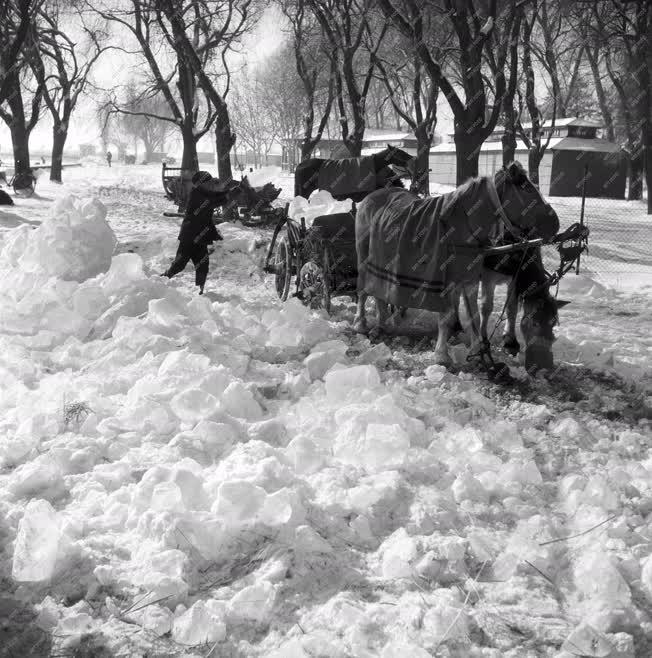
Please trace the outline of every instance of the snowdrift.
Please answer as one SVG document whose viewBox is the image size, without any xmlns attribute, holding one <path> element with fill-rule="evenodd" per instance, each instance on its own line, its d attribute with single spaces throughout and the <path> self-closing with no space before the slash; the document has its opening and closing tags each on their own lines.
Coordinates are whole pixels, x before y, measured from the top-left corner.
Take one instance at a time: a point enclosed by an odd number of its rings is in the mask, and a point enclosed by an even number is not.
<svg viewBox="0 0 652 658">
<path fill-rule="evenodd" d="M 117 655 L 211 649 L 215 655 L 306 656 L 523 656 L 523 637 L 542 654 L 564 656 L 598 647 L 604 656 L 634 657 L 632 636 L 651 623 L 652 567 L 649 541 L 652 470 L 646 426 L 637 431 L 572 412 L 556 417 L 546 406 L 492 398 L 471 376 L 432 365 L 409 376 L 391 365 L 392 350 L 363 338 L 337 335 L 337 324 L 294 301 L 281 305 L 242 287 L 237 300 L 217 301 L 191 295 L 149 272 L 138 254 L 112 255 L 115 243 L 101 204 L 70 198 L 60 201 L 44 229 L 11 231 L 0 256 L 1 345 L 0 410 L 0 515 L 8 541 L 2 560 L 23 597 L 37 604 L 39 626 L 52 634 L 58 649 L 71 650 L 94 637 Z M 226 226 L 218 254 L 225 266 L 250 261 L 258 247 L 253 233 Z"/>
</svg>

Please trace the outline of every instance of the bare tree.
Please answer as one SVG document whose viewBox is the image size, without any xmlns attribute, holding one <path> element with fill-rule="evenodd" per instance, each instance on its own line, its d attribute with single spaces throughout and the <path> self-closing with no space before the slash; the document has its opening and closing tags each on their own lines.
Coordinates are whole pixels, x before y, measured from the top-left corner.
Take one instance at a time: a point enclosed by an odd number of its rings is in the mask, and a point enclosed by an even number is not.
<svg viewBox="0 0 652 658">
<path fill-rule="evenodd" d="M 502 113 L 504 129 L 501 139 L 502 147 L 502 156 L 503 166 L 507 166 L 514 161 L 517 147 L 516 132 L 517 115 L 514 104 L 519 79 L 518 62 L 518 52 L 519 36 L 523 10 L 519 10 L 512 27 L 509 46 L 509 74 L 502 102 Z"/>
<path fill-rule="evenodd" d="M 267 163 L 267 157 L 277 137 L 276 130 L 278 124 L 272 119 L 272 109 L 267 106 L 265 88 L 257 74 L 251 77 L 247 76 L 243 82 L 232 90 L 233 108 L 231 115 L 232 122 L 239 137 L 239 141 L 249 147 L 253 153 L 256 167 Z"/>
<path fill-rule="evenodd" d="M 509 47 L 511 31 L 519 3 L 515 0 L 503 3 L 499 14 L 497 0 L 479 4 L 471 0 L 444 0 L 442 7 L 434 3 L 421 3 L 416 0 L 377 0 L 387 16 L 411 40 L 433 84 L 443 92 L 454 115 L 457 173 L 457 184 L 477 175 L 480 149 L 487 137 L 493 132 L 501 111 L 503 98 L 506 90 L 505 65 Z M 503 22 L 500 40 L 494 27 L 497 21 Z M 448 47 L 447 40 L 450 35 L 456 42 Z M 493 92 L 493 103 L 488 102 L 488 92 Z M 442 47 L 434 35 L 441 36 Z M 461 86 L 463 98 L 458 91 Z"/>
<path fill-rule="evenodd" d="M 1 19 L 0 42 L 0 106 L 4 103 L 11 92 L 15 91 L 16 69 L 24 63 L 21 53 L 35 15 L 40 5 L 40 0 L 0 0 L 0 15 Z"/>
<path fill-rule="evenodd" d="M 115 145 L 118 149 L 118 158 L 121 159 L 126 155 L 129 144 L 129 138 L 132 137 L 124 125 L 124 119 L 135 115 L 125 115 L 114 110 L 113 99 L 102 103 L 97 103 L 97 118 L 99 134 L 104 152 L 108 150 L 110 144 Z"/>
<path fill-rule="evenodd" d="M 151 161 L 155 152 L 164 150 L 166 141 L 174 131 L 174 125 L 169 119 L 169 108 L 163 96 L 152 92 L 151 84 L 148 80 L 140 81 L 132 80 L 125 87 L 123 96 L 113 101 L 109 100 L 107 104 L 107 110 L 113 130 L 113 137 L 117 131 L 131 137 L 136 145 L 141 140 L 145 150 L 145 160 Z M 113 102 L 118 104 L 120 110 L 114 109 Z M 168 117 L 168 121 L 155 117 Z"/>
<path fill-rule="evenodd" d="M 335 87 L 343 142 L 353 157 L 360 155 L 366 124 L 366 100 L 373 77 L 375 66 L 375 57 L 387 31 L 390 22 L 375 11 L 375 0 L 307 0 L 321 27 L 330 45 L 335 77 Z M 349 122 L 349 114 L 352 120 L 352 128 Z"/>
<path fill-rule="evenodd" d="M 30 159 L 29 142 L 30 136 L 41 115 L 43 96 L 43 83 L 38 81 L 27 66 L 20 64 L 10 69 L 6 77 L 10 82 L 9 86 L 11 90 L 0 110 L 0 117 L 9 128 L 12 142 L 15 174 L 26 173 L 30 171 Z M 31 33 L 23 45 L 23 51 L 29 48 L 35 48 L 33 36 Z"/>
<path fill-rule="evenodd" d="M 517 131 L 528 149 L 528 176 L 535 185 L 539 186 L 539 166 L 552 137 L 556 118 L 556 101 L 558 97 L 558 84 L 553 76 L 553 104 L 551 122 L 545 141 L 544 116 L 537 102 L 535 90 L 535 70 L 532 53 L 533 33 L 538 19 L 541 23 L 543 36 L 545 43 L 545 56 L 551 69 L 550 60 L 554 59 L 554 50 L 549 39 L 550 34 L 546 2 L 542 0 L 541 6 L 534 0 L 529 11 L 525 10 L 523 21 L 522 45 L 523 49 L 522 57 L 523 69 L 526 84 L 525 95 L 525 103 L 530 119 L 530 129 L 525 131 L 520 120 L 523 110 L 523 100 L 519 91 L 519 117 L 517 123 Z"/>
<path fill-rule="evenodd" d="M 111 0 L 87 0 L 90 8 L 105 19 L 122 28 L 135 39 L 138 48 L 151 74 L 152 85 L 150 91 L 160 93 L 167 103 L 167 112 L 161 115 L 144 110 L 132 111 L 121 107 L 116 101 L 112 101 L 113 111 L 167 121 L 178 127 L 183 145 L 181 168 L 188 171 L 198 170 L 197 143 L 213 126 L 217 117 L 217 111 L 210 97 L 199 87 L 196 72 L 182 45 L 178 43 L 160 3 L 152 0 L 125 0 L 118 5 Z M 180 13 L 177 20 L 184 29 L 184 20 L 192 22 L 198 32 L 203 23 L 205 3 L 193 2 L 186 4 L 186 11 Z M 209 56 L 204 53 L 204 59 L 200 59 L 200 66 Z M 173 14 L 175 8 L 166 6 Z"/>
<path fill-rule="evenodd" d="M 50 180 L 57 182 L 62 182 L 62 161 L 70 120 L 80 96 L 86 88 L 91 70 L 101 55 L 108 48 L 104 44 L 107 34 L 101 25 L 88 25 L 82 20 L 79 11 L 64 11 L 57 0 L 52 0 L 41 6 L 37 16 L 36 47 L 30 50 L 29 57 L 30 66 L 43 91 L 43 98 L 53 120 L 53 139 L 50 174 Z M 67 33 L 73 26 L 84 36 L 76 38 Z"/>
<path fill-rule="evenodd" d="M 396 112 L 410 128 L 417 140 L 417 157 L 415 177 L 415 189 L 424 194 L 429 194 L 429 155 L 433 140 L 437 117 L 437 104 L 439 89 L 425 73 L 423 69 L 423 64 L 416 51 L 407 44 L 392 44 L 383 58 L 376 56 L 376 63 L 379 74 L 386 88 L 390 101 Z M 396 53 L 405 53 L 402 61 L 396 57 Z M 386 59 L 389 55 L 394 55 L 393 62 Z"/>
<path fill-rule="evenodd" d="M 232 130 L 226 98 L 230 85 L 230 73 L 226 58 L 228 53 L 239 41 L 244 34 L 254 26 L 258 15 L 258 6 L 250 0 L 193 0 L 189 4 L 183 0 L 160 0 L 159 19 L 163 27 L 163 16 L 169 23 L 163 28 L 167 39 L 171 46 L 175 47 L 215 110 L 215 136 L 219 175 L 223 180 L 232 178 L 230 152 L 237 138 Z M 224 89 L 220 89 L 215 75 L 211 75 L 210 65 L 218 59 L 226 78 Z"/>
<path fill-rule="evenodd" d="M 286 42 L 282 47 L 268 58 L 256 71 L 256 81 L 263 103 L 270 115 L 270 120 L 273 125 L 273 132 L 278 139 L 290 140 L 297 137 L 301 130 L 302 122 L 302 115 L 305 103 L 305 89 L 296 69 L 294 55 L 294 48 L 292 43 Z"/>
<path fill-rule="evenodd" d="M 307 9 L 308 0 L 282 0 L 281 8 L 291 27 L 294 56 L 297 73 L 303 85 L 305 108 L 303 115 L 303 136 L 301 144 L 301 161 L 310 158 L 314 149 L 321 139 L 330 117 L 334 98 L 336 63 L 334 59 L 327 57 L 324 42 L 325 38 L 317 20 Z"/>
<path fill-rule="evenodd" d="M 599 0 L 582 0 L 582 7 L 592 12 L 590 27 L 595 31 L 594 37 L 603 50 L 605 67 L 619 99 L 627 136 L 626 148 L 629 153 L 629 199 L 641 199 L 643 175 L 645 171 L 648 194 L 648 214 L 652 214 L 652 195 L 649 191 L 652 186 L 652 5 L 645 0 L 610 0 L 606 2 Z"/>
</svg>

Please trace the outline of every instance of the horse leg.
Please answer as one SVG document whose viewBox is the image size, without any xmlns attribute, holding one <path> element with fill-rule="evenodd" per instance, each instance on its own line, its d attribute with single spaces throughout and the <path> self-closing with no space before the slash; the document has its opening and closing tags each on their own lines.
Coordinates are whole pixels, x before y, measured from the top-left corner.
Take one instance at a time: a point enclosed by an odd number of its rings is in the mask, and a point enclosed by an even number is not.
<svg viewBox="0 0 652 658">
<path fill-rule="evenodd" d="M 434 355 L 435 363 L 439 365 L 450 366 L 452 362 L 448 349 L 448 342 L 454 330 L 455 323 L 459 322 L 457 310 L 459 303 L 459 291 L 449 295 L 449 308 L 445 311 L 438 313 L 438 335 Z"/>
<path fill-rule="evenodd" d="M 520 345 L 516 337 L 516 323 L 519 301 L 515 289 L 515 283 L 512 279 L 508 285 L 508 299 L 506 309 L 506 313 L 507 321 L 505 331 L 503 335 L 503 349 L 513 356 L 517 355 L 520 350 Z"/>
<path fill-rule="evenodd" d="M 376 298 L 376 303 L 378 314 L 378 327 L 379 331 L 383 332 L 387 332 L 389 329 L 389 322 L 391 314 L 389 305 L 384 301 Z"/>
<path fill-rule="evenodd" d="M 464 329 L 459 318 L 459 302 L 451 310 L 452 315 L 451 324 L 451 328 L 450 332 L 449 339 L 459 337 L 464 331 Z"/>
<path fill-rule="evenodd" d="M 478 282 L 463 284 L 462 291 L 466 308 L 471 326 L 471 339 L 470 354 L 477 354 L 481 353 L 483 348 L 483 342 L 481 332 L 481 319 L 478 304 L 478 298 L 479 286 Z"/>
<path fill-rule="evenodd" d="M 366 333 L 368 328 L 366 318 L 365 306 L 368 295 L 363 291 L 359 291 L 357 295 L 357 309 L 353 325 L 354 330 L 358 333 Z"/>
<path fill-rule="evenodd" d="M 482 280 L 480 300 L 480 308 L 481 312 L 480 323 L 480 333 L 481 339 L 485 345 L 489 345 L 489 340 L 487 331 L 488 327 L 488 322 L 494 307 L 495 282 L 489 273 L 485 271 L 482 276 Z"/>
</svg>

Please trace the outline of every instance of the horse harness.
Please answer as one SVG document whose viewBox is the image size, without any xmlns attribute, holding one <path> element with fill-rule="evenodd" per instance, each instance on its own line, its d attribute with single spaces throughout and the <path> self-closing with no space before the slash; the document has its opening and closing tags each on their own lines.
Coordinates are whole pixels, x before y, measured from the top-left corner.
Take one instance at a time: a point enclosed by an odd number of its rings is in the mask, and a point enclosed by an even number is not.
<svg viewBox="0 0 652 658">
<path fill-rule="evenodd" d="M 541 265 L 545 278 L 543 282 L 528 292 L 528 296 L 534 294 L 545 287 L 558 286 L 554 297 L 557 297 L 559 284 L 564 275 L 574 268 L 579 275 L 579 263 L 582 253 L 588 252 L 589 229 L 581 222 L 576 222 L 567 229 L 554 237 L 549 244 L 558 244 L 557 250 L 560 255 L 560 265 L 554 272 L 550 273 Z M 523 254 L 513 277 L 518 276 L 525 262 L 529 250 L 522 245 L 528 242 L 521 228 L 511 222 L 505 211 L 498 192 L 494 177 L 488 176 L 488 194 L 495 207 L 495 211 L 501 221 L 500 240 L 504 238 L 506 230 L 514 240 L 515 249 L 522 248 Z M 503 363 L 495 362 L 491 350 L 490 341 L 502 321 L 514 289 L 510 289 L 500 315 L 489 338 L 489 344 L 483 344 L 477 352 L 467 356 L 467 362 L 478 357 L 489 374 L 490 379 L 510 379 L 508 367 Z M 474 333 L 476 331 L 475 322 L 471 316 L 468 298 L 464 290 L 463 295 Z M 506 184 L 506 177 L 504 177 L 501 187 L 502 192 Z M 566 246 L 567 241 L 575 243 Z"/>
</svg>

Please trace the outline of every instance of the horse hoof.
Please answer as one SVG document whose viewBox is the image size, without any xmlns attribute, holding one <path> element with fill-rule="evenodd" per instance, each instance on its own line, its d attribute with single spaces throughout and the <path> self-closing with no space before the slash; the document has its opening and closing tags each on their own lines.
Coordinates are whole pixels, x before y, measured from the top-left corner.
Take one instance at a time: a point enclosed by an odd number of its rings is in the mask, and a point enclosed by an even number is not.
<svg viewBox="0 0 652 658">
<path fill-rule="evenodd" d="M 497 362 L 488 368 L 488 376 L 491 381 L 498 383 L 508 383 L 512 381 L 512 379 L 509 368 L 505 363 Z"/>
<path fill-rule="evenodd" d="M 435 353 L 434 357 L 434 361 L 435 365 L 439 365 L 448 368 L 452 366 L 453 362 L 449 354 L 439 354 Z"/>
</svg>

